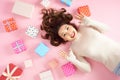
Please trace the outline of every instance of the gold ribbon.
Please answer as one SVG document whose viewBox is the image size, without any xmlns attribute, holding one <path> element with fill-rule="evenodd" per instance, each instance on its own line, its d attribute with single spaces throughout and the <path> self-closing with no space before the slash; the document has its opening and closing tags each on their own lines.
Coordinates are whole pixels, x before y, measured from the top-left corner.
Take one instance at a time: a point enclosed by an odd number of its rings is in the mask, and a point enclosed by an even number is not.
<svg viewBox="0 0 120 80">
<path fill-rule="evenodd" d="M 21 77 L 19 76 L 12 76 L 14 72 L 15 72 L 18 67 L 14 67 L 14 68 L 10 73 L 10 69 L 8 64 L 7 68 L 7 72 L 4 72 L 2 73 L 6 78 L 7 76 L 6 80 L 17 80 L 17 79 Z"/>
</svg>

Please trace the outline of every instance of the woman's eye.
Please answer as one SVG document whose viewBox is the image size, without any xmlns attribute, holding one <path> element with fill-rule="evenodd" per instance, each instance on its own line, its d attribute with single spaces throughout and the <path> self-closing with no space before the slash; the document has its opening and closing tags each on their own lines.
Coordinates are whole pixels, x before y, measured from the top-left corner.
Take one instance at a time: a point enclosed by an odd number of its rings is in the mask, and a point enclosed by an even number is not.
<svg viewBox="0 0 120 80">
<path fill-rule="evenodd" d="M 67 31 L 69 28 L 70 27 L 67 27 Z"/>
<path fill-rule="evenodd" d="M 62 35 L 65 37 L 66 35 L 67 34 Z"/>
</svg>

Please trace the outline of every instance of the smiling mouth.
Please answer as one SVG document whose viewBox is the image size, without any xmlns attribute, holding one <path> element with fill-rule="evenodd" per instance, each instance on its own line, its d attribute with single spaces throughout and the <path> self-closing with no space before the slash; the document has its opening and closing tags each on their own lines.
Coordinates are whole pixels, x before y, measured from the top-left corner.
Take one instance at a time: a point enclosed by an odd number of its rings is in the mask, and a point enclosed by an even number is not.
<svg viewBox="0 0 120 80">
<path fill-rule="evenodd" d="M 74 38 L 75 34 L 74 30 L 71 36 L 71 38 Z"/>
</svg>

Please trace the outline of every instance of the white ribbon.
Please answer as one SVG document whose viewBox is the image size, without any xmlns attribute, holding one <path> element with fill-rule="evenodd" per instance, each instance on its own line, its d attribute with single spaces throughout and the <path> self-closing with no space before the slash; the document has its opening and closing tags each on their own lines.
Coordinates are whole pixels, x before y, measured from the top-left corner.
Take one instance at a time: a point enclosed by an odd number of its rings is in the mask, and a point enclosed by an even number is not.
<svg viewBox="0 0 120 80">
<path fill-rule="evenodd" d="M 17 80 L 17 79 L 21 77 L 19 76 L 12 76 L 14 72 L 15 72 L 18 67 L 14 67 L 14 68 L 10 73 L 10 69 L 8 64 L 7 68 L 7 72 L 4 72 L 2 73 L 6 78 L 7 76 L 6 80 Z"/>
</svg>

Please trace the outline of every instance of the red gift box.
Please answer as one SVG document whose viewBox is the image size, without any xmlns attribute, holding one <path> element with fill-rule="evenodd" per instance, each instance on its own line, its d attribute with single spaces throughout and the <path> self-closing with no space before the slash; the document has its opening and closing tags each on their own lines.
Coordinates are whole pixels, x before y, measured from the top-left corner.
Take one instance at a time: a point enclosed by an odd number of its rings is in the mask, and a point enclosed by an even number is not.
<svg viewBox="0 0 120 80">
<path fill-rule="evenodd" d="M 19 76 L 22 74 L 23 70 L 20 68 L 19 68 L 15 65 L 11 63 L 10 63 L 0 77 L 0 80 L 16 80 L 21 77 Z"/>
<path fill-rule="evenodd" d="M 91 14 L 89 8 L 89 6 L 87 5 L 83 5 L 85 6 L 80 6 L 78 9 L 78 13 L 82 13 L 87 16 L 90 16 Z"/>
<path fill-rule="evenodd" d="M 14 18 L 10 18 L 3 21 L 3 22 L 6 32 L 8 32 L 13 31 L 17 29 L 17 26 L 15 21 Z"/>
</svg>

